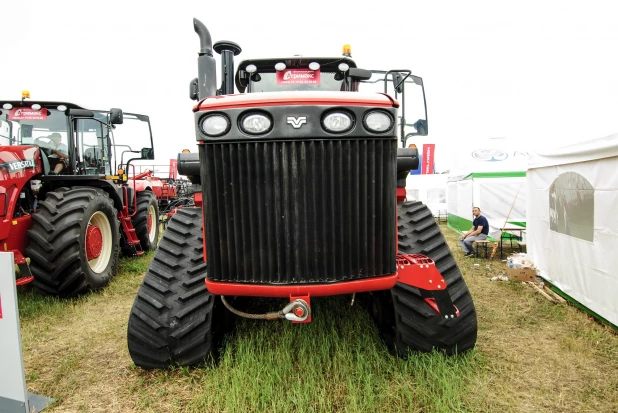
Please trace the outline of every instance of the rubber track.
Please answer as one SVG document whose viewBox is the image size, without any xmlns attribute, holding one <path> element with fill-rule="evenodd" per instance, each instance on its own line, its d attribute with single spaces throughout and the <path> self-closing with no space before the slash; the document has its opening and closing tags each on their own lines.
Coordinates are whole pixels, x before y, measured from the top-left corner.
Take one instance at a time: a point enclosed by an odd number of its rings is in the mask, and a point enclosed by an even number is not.
<svg viewBox="0 0 618 413">
<path fill-rule="evenodd" d="M 93 188 L 59 188 L 47 194 L 46 199 L 39 203 L 39 211 L 32 215 L 32 227 L 27 233 L 30 241 L 25 253 L 30 259 L 30 268 L 34 278 L 33 284 L 43 291 L 53 295 L 66 296 L 73 296 L 89 291 L 91 287 L 86 278 L 80 262 L 81 236 L 81 226 L 84 219 L 84 212 L 90 203 L 97 197 L 103 196 L 107 199 L 115 217 L 116 211 L 113 207 L 113 203 L 108 194 L 101 190 Z M 112 253 L 113 264 L 111 268 L 112 276 L 115 271 L 118 258 L 118 245 Z M 113 231 L 115 222 L 110 222 Z"/>
<path fill-rule="evenodd" d="M 446 281 L 451 298 L 460 312 L 460 317 L 446 320 L 438 316 L 424 301 L 419 289 L 398 283 L 391 291 L 395 312 L 395 344 L 399 353 L 407 353 L 408 349 L 426 351 L 437 349 L 444 350 L 447 354 L 460 353 L 475 347 L 477 335 L 477 316 L 471 295 L 454 258 L 431 211 L 421 202 L 405 202 L 399 205 L 398 224 L 398 246 L 400 254 L 420 254 L 433 258 L 438 269 Z"/>
<path fill-rule="evenodd" d="M 183 208 L 175 213 L 169 223 L 136 297 L 130 314 L 128 326 L 128 345 L 130 354 L 135 364 L 145 369 L 165 368 L 176 363 L 182 366 L 197 365 L 211 354 L 213 347 L 212 318 L 214 298 L 206 289 L 205 282 L 207 266 L 203 259 L 202 216 L 200 208 Z"/>
</svg>

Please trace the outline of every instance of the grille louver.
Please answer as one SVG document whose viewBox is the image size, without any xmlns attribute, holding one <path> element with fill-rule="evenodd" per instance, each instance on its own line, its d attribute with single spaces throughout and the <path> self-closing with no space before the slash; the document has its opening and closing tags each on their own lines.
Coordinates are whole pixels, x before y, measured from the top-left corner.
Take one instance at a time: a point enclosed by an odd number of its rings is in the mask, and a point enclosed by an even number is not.
<svg viewBox="0 0 618 413">
<path fill-rule="evenodd" d="M 282 284 L 325 283 L 373 277 L 396 272 L 396 208 L 395 185 L 396 141 L 383 139 L 357 139 L 353 140 L 312 140 L 277 142 L 208 143 L 201 145 L 207 244 L 208 278 L 217 281 Z"/>
</svg>

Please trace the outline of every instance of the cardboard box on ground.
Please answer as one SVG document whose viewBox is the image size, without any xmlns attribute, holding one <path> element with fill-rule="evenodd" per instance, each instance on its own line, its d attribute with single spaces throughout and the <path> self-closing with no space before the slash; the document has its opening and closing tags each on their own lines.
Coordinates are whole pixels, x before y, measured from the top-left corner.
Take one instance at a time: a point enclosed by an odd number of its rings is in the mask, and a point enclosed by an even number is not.
<svg viewBox="0 0 618 413">
<path fill-rule="evenodd" d="M 534 265 L 529 259 L 525 253 L 517 253 L 519 254 L 514 254 L 508 258 L 506 266 L 507 266 L 506 270 L 508 278 L 512 280 L 524 282 L 532 281 L 536 281 L 536 270 Z"/>
<path fill-rule="evenodd" d="M 507 268 L 506 273 L 510 281 L 511 280 L 524 282 L 535 281 L 536 279 L 536 270 L 531 268 L 520 268 L 522 269 L 514 268 Z"/>
</svg>

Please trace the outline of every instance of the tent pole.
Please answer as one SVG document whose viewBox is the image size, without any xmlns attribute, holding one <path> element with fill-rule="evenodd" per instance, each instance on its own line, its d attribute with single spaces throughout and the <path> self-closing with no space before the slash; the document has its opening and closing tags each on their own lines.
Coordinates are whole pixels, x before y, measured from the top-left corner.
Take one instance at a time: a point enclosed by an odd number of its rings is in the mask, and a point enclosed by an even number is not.
<svg viewBox="0 0 618 413">
<path fill-rule="evenodd" d="M 502 228 L 505 228 L 513 208 L 518 196 L 519 192 L 525 181 L 523 181 L 520 185 L 517 192 L 513 202 L 506 218 L 504 224 L 501 228 L 500 234 L 500 238 L 497 243 L 494 244 L 490 258 L 492 261 L 494 257 L 499 244 L 501 242 L 502 234 Z"/>
</svg>

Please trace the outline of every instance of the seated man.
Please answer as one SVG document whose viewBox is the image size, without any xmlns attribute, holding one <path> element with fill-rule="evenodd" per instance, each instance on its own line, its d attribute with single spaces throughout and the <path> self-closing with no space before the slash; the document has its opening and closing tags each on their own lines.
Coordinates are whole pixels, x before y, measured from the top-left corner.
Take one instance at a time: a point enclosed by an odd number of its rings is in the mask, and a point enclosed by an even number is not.
<svg viewBox="0 0 618 413">
<path fill-rule="evenodd" d="M 473 222 L 473 227 L 459 238 L 460 244 L 465 254 L 464 256 L 468 257 L 476 254 L 472 251 L 472 245 L 474 241 L 483 240 L 487 238 L 489 230 L 489 225 L 487 219 L 483 216 L 481 214 L 480 208 L 474 206 L 473 210 L 473 214 L 475 218 Z"/>
<path fill-rule="evenodd" d="M 49 150 L 50 158 L 59 158 L 59 161 L 56 165 L 53 172 L 50 173 L 50 175 L 58 175 L 68 164 L 68 147 L 61 142 L 62 136 L 58 133 L 53 133 L 47 137 L 51 140 L 50 141 Z"/>
</svg>

